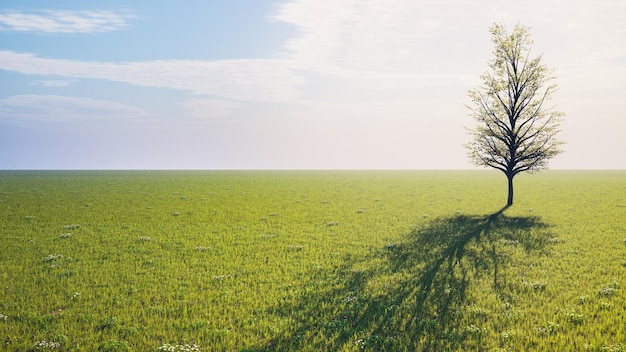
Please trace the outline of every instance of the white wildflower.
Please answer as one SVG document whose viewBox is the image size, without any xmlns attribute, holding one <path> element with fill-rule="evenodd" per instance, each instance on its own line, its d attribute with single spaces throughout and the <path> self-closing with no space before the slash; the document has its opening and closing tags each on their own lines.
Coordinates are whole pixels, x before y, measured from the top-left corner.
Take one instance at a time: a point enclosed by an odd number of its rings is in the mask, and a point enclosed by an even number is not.
<svg viewBox="0 0 626 352">
<path fill-rule="evenodd" d="M 48 341 L 42 340 L 44 341 L 39 341 L 32 346 L 36 350 L 48 350 L 59 349 L 60 347 L 60 343 L 49 341 Z"/>
<path fill-rule="evenodd" d="M 177 345 L 165 344 L 157 348 L 157 351 L 176 352 L 201 352 L 200 348 L 197 344 L 193 343 L 189 344 L 179 344 Z"/>
<path fill-rule="evenodd" d="M 51 254 L 43 258 L 44 262 L 49 262 L 64 258 L 62 254 Z"/>
</svg>

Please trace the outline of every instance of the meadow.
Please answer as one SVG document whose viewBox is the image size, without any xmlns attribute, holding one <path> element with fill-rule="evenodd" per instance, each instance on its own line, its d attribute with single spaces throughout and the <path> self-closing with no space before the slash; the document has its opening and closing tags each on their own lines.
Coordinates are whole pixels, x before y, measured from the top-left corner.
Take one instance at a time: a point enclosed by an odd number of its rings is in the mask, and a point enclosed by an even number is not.
<svg viewBox="0 0 626 352">
<path fill-rule="evenodd" d="M 506 178 L 492 171 L 0 171 L 0 351 L 321 351 L 626 351 L 626 171 L 550 171 L 515 178 L 516 204 L 506 209 Z"/>
</svg>

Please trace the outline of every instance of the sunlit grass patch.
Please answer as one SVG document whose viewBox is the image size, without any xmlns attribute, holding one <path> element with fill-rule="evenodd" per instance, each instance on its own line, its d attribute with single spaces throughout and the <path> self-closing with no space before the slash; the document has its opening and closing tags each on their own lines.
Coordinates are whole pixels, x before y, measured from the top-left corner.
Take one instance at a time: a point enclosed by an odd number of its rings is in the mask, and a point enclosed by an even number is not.
<svg viewBox="0 0 626 352">
<path fill-rule="evenodd" d="M 626 191 L 626 173 L 551 172 L 517 179 L 517 204 L 501 212 L 504 188 L 498 175 L 485 172 L 319 172 L 68 172 L 22 173 L 0 172 L 0 232 L 0 341 L 7 350 L 34 350 L 38 341 L 59 343 L 57 350 L 149 351 L 195 345 L 200 350 L 252 351 L 293 350 L 305 351 L 564 350 L 573 345 L 593 351 L 622 349 L 626 329 L 619 318 L 626 315 L 624 282 L 625 207 L 616 206 Z"/>
</svg>

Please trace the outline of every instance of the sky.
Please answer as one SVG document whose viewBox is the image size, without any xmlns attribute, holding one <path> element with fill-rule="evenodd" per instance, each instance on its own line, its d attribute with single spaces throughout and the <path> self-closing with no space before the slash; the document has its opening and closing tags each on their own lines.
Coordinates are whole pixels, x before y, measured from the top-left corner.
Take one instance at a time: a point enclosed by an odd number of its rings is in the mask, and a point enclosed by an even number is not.
<svg viewBox="0 0 626 352">
<path fill-rule="evenodd" d="M 466 129 L 476 125 L 469 112 L 467 91 L 481 87 L 480 75 L 486 72 L 493 50 L 489 28 L 495 21 L 511 28 L 518 24 L 530 27 L 533 44 L 531 56 L 542 55 L 542 63 L 554 69 L 558 90 L 546 106 L 566 113 L 559 137 L 566 142 L 565 152 L 549 162 L 551 169 L 626 169 L 626 0 L 529 0 L 517 3 L 494 0 L 188 0 L 180 2 L 155 0 L 51 1 L 0 1 L 0 169 L 472 169 L 464 146 L 471 138 Z"/>
</svg>

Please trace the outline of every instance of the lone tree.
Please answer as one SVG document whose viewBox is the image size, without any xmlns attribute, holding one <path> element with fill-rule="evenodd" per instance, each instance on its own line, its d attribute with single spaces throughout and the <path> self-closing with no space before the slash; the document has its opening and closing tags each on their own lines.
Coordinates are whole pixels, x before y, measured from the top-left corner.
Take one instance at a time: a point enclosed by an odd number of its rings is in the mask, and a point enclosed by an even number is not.
<svg viewBox="0 0 626 352">
<path fill-rule="evenodd" d="M 547 161 L 561 152 L 559 148 L 563 143 L 555 138 L 558 132 L 563 113 L 544 107 L 544 104 L 556 90 L 557 86 L 549 83 L 553 80 L 552 70 L 541 64 L 541 56 L 530 59 L 531 40 L 528 27 L 517 25 L 509 35 L 503 24 L 494 24 L 490 29 L 495 49 L 493 58 L 489 63 L 490 71 L 480 76 L 484 84 L 481 88 L 469 91 L 471 116 L 479 123 L 471 132 L 473 139 L 466 147 L 470 158 L 478 166 L 491 167 L 502 171 L 508 179 L 508 206 L 513 205 L 513 177 L 522 172 L 533 172 L 547 167 Z"/>
</svg>

